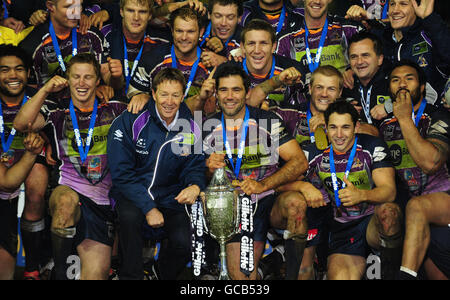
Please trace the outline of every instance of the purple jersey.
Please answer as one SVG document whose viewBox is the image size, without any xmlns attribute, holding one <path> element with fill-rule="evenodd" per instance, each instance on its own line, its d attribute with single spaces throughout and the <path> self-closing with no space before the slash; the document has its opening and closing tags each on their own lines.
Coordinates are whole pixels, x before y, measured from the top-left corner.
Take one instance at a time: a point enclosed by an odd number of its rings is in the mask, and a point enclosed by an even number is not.
<svg viewBox="0 0 450 300">
<path fill-rule="evenodd" d="M 450 179 L 448 170 L 445 164 L 435 173 L 431 175 L 425 174 L 422 169 L 418 166 L 409 153 L 407 146 L 402 134 L 400 126 L 396 118 L 391 113 L 380 125 L 380 134 L 384 139 L 389 147 L 390 152 L 396 172 L 403 185 L 410 193 L 409 197 L 438 192 L 444 192 L 450 190 Z M 449 145 L 449 133 L 448 129 L 450 122 L 449 113 L 443 109 L 439 109 L 427 103 L 426 107 L 417 127 L 421 136 L 426 139 L 431 138 L 441 140 Z"/>
<path fill-rule="evenodd" d="M 53 128 L 53 145 L 56 145 L 56 149 L 58 158 L 61 162 L 59 169 L 59 184 L 68 186 L 79 193 L 89 198 L 99 205 L 110 205 L 110 200 L 108 195 L 111 184 L 111 178 L 107 164 L 107 135 L 112 122 L 118 116 L 126 109 L 126 104 L 120 102 L 112 101 L 107 103 L 99 104 L 90 148 L 85 163 L 81 163 L 80 156 L 75 137 L 75 135 L 69 110 L 69 100 L 65 101 L 61 105 L 55 105 L 54 103 L 46 102 L 41 111 L 48 123 L 52 124 Z M 92 111 L 86 112 L 81 111 L 75 108 L 81 137 L 83 141 L 83 148 L 86 141 Z"/>
<path fill-rule="evenodd" d="M 360 189 L 369 190 L 375 187 L 372 178 L 372 171 L 378 168 L 392 167 L 388 149 L 384 141 L 377 137 L 361 134 L 357 134 L 358 140 L 356 154 L 348 178 L 354 186 Z M 329 199 L 333 199 L 332 203 L 335 213 L 335 220 L 342 223 L 349 222 L 373 214 L 375 205 L 367 202 L 363 202 L 351 207 L 345 207 L 341 205 L 341 209 L 342 215 L 338 217 L 336 205 L 334 199 L 334 193 L 330 170 L 330 146 L 322 152 L 313 147 L 304 150 L 310 164 L 308 179 L 313 183 L 319 178 L 328 194 Z M 339 188 L 341 188 L 349 156 L 350 150 L 344 154 L 334 153 L 334 159 Z"/>
<path fill-rule="evenodd" d="M 16 132 L 8 150 L 3 149 L 2 144 L 0 144 L 0 154 L 2 155 L 2 159 L 7 159 L 9 160 L 0 162 L 9 168 L 20 160 L 25 151 L 25 148 L 23 142 L 27 134 L 17 131 Z M 21 107 L 22 101 L 17 105 L 9 105 L 0 100 L 2 108 L 4 126 L 3 131 L 4 129 L 5 144 L 9 137 L 12 127 L 13 121 L 15 117 L 19 111 Z M 0 199 L 11 199 L 18 196 L 19 189 L 11 193 L 0 191 Z M 27 96 L 27 100 L 31 97 Z"/>
<path fill-rule="evenodd" d="M 347 54 L 348 40 L 351 36 L 362 29 L 360 26 L 344 19 L 328 16 L 328 29 L 320 59 L 320 65 L 332 65 L 342 72 L 344 72 L 348 66 Z M 305 81 L 308 85 L 311 76 L 307 59 L 306 52 L 305 31 L 304 24 L 296 30 L 285 34 L 279 37 L 276 53 L 280 55 L 292 58 L 302 63 L 308 71 Z M 308 43 L 310 50 L 312 59 L 315 60 L 315 56 L 321 39 L 322 29 L 309 29 Z"/>
<path fill-rule="evenodd" d="M 284 108 L 276 107 L 271 110 L 278 115 L 284 122 L 286 126 L 288 133 L 292 135 L 302 147 L 307 144 L 311 143 L 310 133 L 307 118 L 307 103 L 302 103 L 301 105 L 288 108 Z"/>
<path fill-rule="evenodd" d="M 249 115 L 248 131 L 245 142 L 245 146 L 242 158 L 242 164 L 238 176 L 238 180 L 243 180 L 249 178 L 258 181 L 268 177 L 276 172 L 279 167 L 279 160 L 277 148 L 293 138 L 287 132 L 283 121 L 273 113 L 248 106 L 250 117 Z M 226 153 L 224 144 L 223 133 L 223 129 L 221 121 L 221 113 L 218 113 L 211 118 L 205 121 L 203 125 L 204 131 L 203 151 L 208 155 L 214 153 Z M 231 150 L 233 158 L 233 165 L 236 165 L 237 154 L 242 132 L 239 128 L 227 128 L 227 137 Z M 227 167 L 226 170 L 230 179 L 234 179 L 233 171 Z"/>
<path fill-rule="evenodd" d="M 58 61 L 57 57 L 49 31 L 49 21 L 36 27 L 19 45 L 22 48 L 29 54 L 33 61 L 31 76 L 28 84 L 36 84 L 39 89 L 50 79 L 56 75 L 66 77 Z M 102 33 L 92 26 L 84 36 L 78 31 L 77 35 L 78 49 L 78 53 L 84 53 L 88 52 L 94 54 L 100 64 L 106 63 L 109 50 Z M 58 37 L 58 44 L 66 67 L 72 56 L 72 32 L 68 35 L 63 37 Z M 52 99 L 70 98 L 70 93 L 68 89 L 64 90 L 51 96 Z"/>
</svg>

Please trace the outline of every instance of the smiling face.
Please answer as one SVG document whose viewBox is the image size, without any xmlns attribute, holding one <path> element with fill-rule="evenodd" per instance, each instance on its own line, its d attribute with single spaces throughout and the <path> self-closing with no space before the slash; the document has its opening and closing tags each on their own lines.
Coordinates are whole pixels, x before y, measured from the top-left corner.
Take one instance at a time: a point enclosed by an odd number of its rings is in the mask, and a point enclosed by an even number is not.
<svg viewBox="0 0 450 300">
<path fill-rule="evenodd" d="M 243 80 L 241 76 L 237 75 L 233 75 L 225 77 L 219 79 L 219 83 L 217 89 L 217 93 L 218 103 L 226 119 L 227 118 L 232 118 L 234 119 L 243 118 L 245 113 L 245 108 L 246 92 Z"/>
<path fill-rule="evenodd" d="M 349 55 L 351 68 L 356 75 L 363 83 L 365 85 L 370 81 L 377 72 L 383 61 L 383 55 L 378 56 L 375 52 L 374 47 L 373 41 L 369 39 L 365 39 L 351 44 L 349 50 Z"/>
<path fill-rule="evenodd" d="M 319 19 L 323 17 L 327 12 L 328 10 L 328 5 L 333 1 L 331 0 L 305 0 L 304 9 L 305 7 L 305 17 L 306 15 L 309 17 L 313 19 Z"/>
<path fill-rule="evenodd" d="M 79 108 L 89 108 L 94 102 L 96 94 L 96 88 L 100 82 L 100 78 L 96 75 L 95 69 L 93 65 L 88 63 L 74 63 L 68 71 L 68 81 L 72 99 L 75 106 Z"/>
<path fill-rule="evenodd" d="M 178 81 L 172 80 L 164 80 L 156 86 L 156 90 L 152 90 L 153 99 L 155 100 L 157 110 L 161 118 L 169 125 L 174 119 L 184 98 L 183 88 L 182 84 Z"/>
<path fill-rule="evenodd" d="M 338 152 L 343 153 L 347 152 L 354 145 L 356 127 L 353 122 L 350 113 L 340 114 L 335 112 L 330 115 L 327 127 L 327 134 L 328 138 L 332 145 L 334 150 Z"/>
<path fill-rule="evenodd" d="M 394 29 L 399 29 L 413 25 L 416 19 L 416 15 L 414 9 L 410 0 L 389 0 L 389 6 L 388 15 L 391 26 Z"/>
<path fill-rule="evenodd" d="M 271 34 L 264 30 L 249 30 L 245 35 L 245 41 L 243 44 L 243 51 L 247 60 L 247 64 L 248 70 L 252 73 L 261 75 L 266 74 L 269 72 L 272 66 L 273 53 L 275 50 L 276 44 L 272 43 Z"/>
<path fill-rule="evenodd" d="M 309 88 L 311 96 L 311 104 L 313 109 L 322 114 L 327 109 L 330 104 L 336 101 L 336 99 L 340 97 L 342 90 L 340 87 L 340 81 L 339 77 L 335 76 L 328 76 L 324 74 L 319 73 L 314 75 L 314 79 L 311 83 Z"/>
<path fill-rule="evenodd" d="M 188 19 L 186 20 L 181 17 L 177 17 L 174 22 L 174 27 L 172 30 L 173 38 L 175 49 L 179 55 L 187 57 L 193 55 L 191 54 L 196 53 L 196 47 L 197 47 L 200 35 L 200 32 L 197 20 L 193 19 Z"/>
<path fill-rule="evenodd" d="M 120 9 L 120 13 L 122 17 L 123 28 L 125 32 L 133 35 L 140 34 L 144 33 L 147 27 L 148 23 L 151 18 L 151 12 L 149 7 L 145 5 L 141 4 L 135 0 L 130 0 L 125 3 L 124 7 Z"/>
<path fill-rule="evenodd" d="M 9 97 L 13 97 L 20 96 L 23 92 L 27 84 L 28 73 L 26 69 L 22 60 L 17 57 L 13 56 L 5 56 L 0 59 L 0 94 Z"/>
<path fill-rule="evenodd" d="M 236 4 L 224 5 L 219 4 L 221 3 L 216 3 L 213 7 L 210 15 L 210 19 L 212 24 L 211 29 L 214 36 L 216 36 L 222 40 L 228 40 L 232 36 L 235 31 L 240 18 L 238 12 L 238 7 Z"/>
</svg>

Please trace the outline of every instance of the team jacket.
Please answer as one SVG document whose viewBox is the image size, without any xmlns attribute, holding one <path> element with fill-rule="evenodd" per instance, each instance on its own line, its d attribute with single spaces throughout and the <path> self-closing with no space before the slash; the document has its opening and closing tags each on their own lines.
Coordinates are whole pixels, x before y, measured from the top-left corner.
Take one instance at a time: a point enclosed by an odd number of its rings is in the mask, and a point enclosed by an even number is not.
<svg viewBox="0 0 450 300">
<path fill-rule="evenodd" d="M 388 29 L 382 31 L 374 30 L 374 33 L 380 36 L 383 42 L 385 59 L 393 63 L 403 59 L 407 59 L 415 62 L 425 70 L 427 81 L 439 96 L 443 91 L 446 79 L 450 73 L 450 59 L 448 54 L 450 53 L 450 33 L 445 23 L 437 13 L 433 13 L 424 19 L 417 18 L 416 22 L 411 26 L 402 29 L 403 37 L 399 42 L 395 41 L 393 37 L 393 29 L 389 27 Z"/>
<path fill-rule="evenodd" d="M 351 90 L 344 87 L 342 97 L 348 99 L 348 100 L 353 99 L 357 101 L 363 108 L 370 89 L 369 108 L 371 109 L 379 104 L 383 104 L 383 105 L 387 102 L 392 103 L 390 96 L 389 87 L 389 83 L 387 74 L 382 67 L 378 71 L 367 85 L 368 86 L 363 86 L 358 78 L 354 75 L 354 88 Z M 382 120 L 377 120 L 372 117 L 369 110 L 368 112 L 372 122 L 374 126 L 378 128 Z M 360 117 L 363 122 L 368 122 L 367 118 L 365 114 L 364 110 L 361 110 Z M 361 86 L 363 89 L 363 93 L 361 94 L 360 90 Z M 362 96 L 366 99 L 362 102 Z M 390 110 L 388 113 L 392 112 Z"/>
<path fill-rule="evenodd" d="M 155 103 L 152 99 L 145 108 L 138 114 L 133 114 L 127 111 L 117 118 L 112 125 L 108 135 L 108 162 L 110 166 L 113 185 L 110 194 L 115 201 L 130 201 L 145 214 L 153 208 L 162 207 L 178 210 L 183 210 L 184 206 L 180 204 L 174 199 L 182 190 L 190 185 L 195 184 L 203 190 L 205 186 L 205 161 L 201 146 L 201 130 L 193 121 L 189 110 L 183 102 L 180 107 L 178 118 L 172 131 L 168 131 L 163 125 L 157 114 Z"/>
</svg>

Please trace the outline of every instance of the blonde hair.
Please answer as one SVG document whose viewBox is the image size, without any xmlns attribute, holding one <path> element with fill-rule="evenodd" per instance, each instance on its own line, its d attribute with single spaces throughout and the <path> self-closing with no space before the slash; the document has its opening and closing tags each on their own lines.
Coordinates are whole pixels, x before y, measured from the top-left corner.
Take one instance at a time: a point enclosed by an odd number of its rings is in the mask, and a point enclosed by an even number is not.
<svg viewBox="0 0 450 300">
<path fill-rule="evenodd" d="M 319 66 L 312 74 L 310 81 L 310 85 L 312 86 L 317 75 L 315 74 L 320 74 L 329 77 L 334 77 L 332 76 L 338 77 L 339 81 L 339 89 L 342 90 L 344 81 L 342 73 L 336 68 L 334 66 L 330 65 L 322 65 L 324 66 Z"/>
</svg>

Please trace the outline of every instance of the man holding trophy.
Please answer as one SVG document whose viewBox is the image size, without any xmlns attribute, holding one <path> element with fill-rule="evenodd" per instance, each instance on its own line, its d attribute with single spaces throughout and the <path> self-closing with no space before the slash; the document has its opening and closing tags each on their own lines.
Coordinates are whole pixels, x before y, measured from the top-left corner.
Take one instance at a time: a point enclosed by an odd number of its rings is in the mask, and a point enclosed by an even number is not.
<svg viewBox="0 0 450 300">
<path fill-rule="evenodd" d="M 227 269 L 232 280 L 256 279 L 259 260 L 263 252 L 268 228 L 272 226 L 282 229 L 287 229 L 286 240 L 291 242 L 292 248 L 298 261 L 293 264 L 295 274 L 286 276 L 293 279 L 297 277 L 303 251 L 306 240 L 307 226 L 305 214 L 306 210 L 306 203 L 302 195 L 296 192 L 288 192 L 277 196 L 274 191 L 278 186 L 297 179 L 308 167 L 307 160 L 296 140 L 289 136 L 281 119 L 273 113 L 247 106 L 245 102 L 249 89 L 249 80 L 247 74 L 240 68 L 232 64 L 226 63 L 217 68 L 214 79 L 210 78 L 203 84 L 201 93 L 210 96 L 215 92 L 221 111 L 203 123 L 203 150 L 207 156 L 206 165 L 210 174 L 214 173 L 213 181 L 217 180 L 217 170 L 225 170 L 228 179 L 232 179 L 232 184 L 240 194 L 239 198 L 241 233 L 231 238 L 226 245 Z M 208 223 L 218 226 L 212 218 L 216 212 L 208 206 L 209 201 L 215 201 L 206 189 L 205 215 Z M 279 157 L 285 163 L 280 168 Z M 244 227 L 250 223 L 250 229 Z M 246 252 L 251 254 L 245 257 Z M 249 210 L 248 216 L 244 215 Z"/>
</svg>

